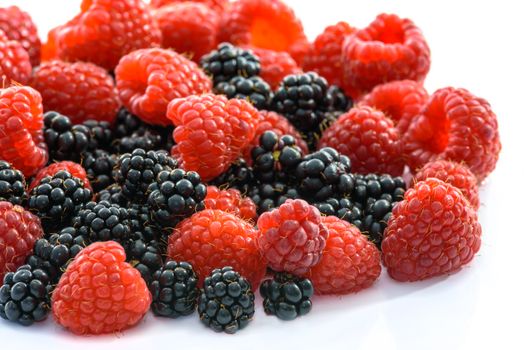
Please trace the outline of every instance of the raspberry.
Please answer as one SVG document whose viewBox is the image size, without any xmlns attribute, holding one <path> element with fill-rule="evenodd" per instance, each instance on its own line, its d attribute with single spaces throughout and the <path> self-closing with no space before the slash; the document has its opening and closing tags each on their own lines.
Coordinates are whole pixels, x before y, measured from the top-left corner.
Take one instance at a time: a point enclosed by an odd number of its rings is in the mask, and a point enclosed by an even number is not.
<svg viewBox="0 0 524 350">
<path fill-rule="evenodd" d="M 162 32 L 162 46 L 165 48 L 170 48 L 190 58 L 197 63 L 203 55 L 213 50 L 216 45 L 216 37 L 220 20 L 218 13 L 213 10 L 209 7 L 200 3 L 186 2 L 182 2 L 163 7 L 154 12 L 154 16 Z"/>
<path fill-rule="evenodd" d="M 80 164 L 74 162 L 68 161 L 63 161 L 54 163 L 38 171 L 31 182 L 28 189 L 28 193 L 31 193 L 34 188 L 39 185 L 42 179 L 48 176 L 54 176 L 58 171 L 64 170 L 68 171 L 72 176 L 77 178 L 83 181 L 85 188 L 92 189 L 85 170 Z"/>
<path fill-rule="evenodd" d="M 481 228 L 475 211 L 461 192 L 453 186 L 435 178 L 430 178 L 416 184 L 405 193 L 404 199 L 395 206 L 384 235 L 382 244 L 383 260 L 390 276 L 399 281 L 416 281 L 450 273 L 457 270 L 463 265 L 471 261 L 480 248 L 481 242 Z"/>
<path fill-rule="evenodd" d="M 58 32 L 61 28 L 61 26 L 57 26 L 49 31 L 47 35 L 47 41 L 41 45 L 41 62 L 43 62 L 51 60 L 58 59 L 58 50 L 56 41 L 56 37 Z"/>
<path fill-rule="evenodd" d="M 315 294 L 347 294 L 357 292 L 370 286 L 380 275 L 381 270 L 379 250 L 362 234 L 358 228 L 345 221 L 333 216 L 322 217 L 322 221 L 329 233 L 325 248 L 320 262 L 309 271 L 307 275 L 315 285 Z"/>
<path fill-rule="evenodd" d="M 124 249 L 115 241 L 93 243 L 81 251 L 65 271 L 52 295 L 52 309 L 54 317 L 59 324 L 76 334 L 84 335 L 89 334 L 115 333 L 131 327 L 138 323 L 147 312 L 151 303 L 151 295 L 139 272 L 126 262 Z M 75 293 L 78 289 L 82 293 Z"/>
<path fill-rule="evenodd" d="M 27 52 L 29 54 L 31 65 L 37 67 L 40 62 L 41 43 L 37 32 L 37 28 L 29 14 L 22 10 L 16 6 L 11 6 L 4 8 L 0 8 L 0 30 L 4 32 L 10 40 L 18 41 Z"/>
<path fill-rule="evenodd" d="M 213 269 L 225 266 L 231 266 L 242 275 L 246 277 L 254 288 L 259 284 L 265 273 L 266 266 L 256 246 L 257 230 L 249 223 L 232 214 L 217 210 L 208 209 L 197 213 L 180 223 L 169 237 L 168 246 L 168 257 L 172 260 L 189 262 L 199 278 L 199 286 L 202 287 L 204 277 L 210 274 Z"/>
<path fill-rule="evenodd" d="M 341 115 L 337 121 L 325 131 L 320 140 L 318 147 L 330 147 L 334 148 L 351 159 L 353 171 L 359 173 L 386 173 L 395 176 L 403 175 L 404 163 L 401 157 L 401 145 L 399 133 L 393 126 L 393 122 L 381 112 L 368 107 L 355 107 L 345 114 Z"/>
<path fill-rule="evenodd" d="M 181 55 L 170 50 L 153 48 L 134 51 L 122 58 L 115 70 L 117 85 L 121 101 L 127 109 L 148 123 L 167 126 L 171 124 L 166 115 L 166 107 L 171 100 L 195 94 L 198 95 L 211 91 L 211 83 L 208 77 L 198 68 L 196 64 Z"/>
<path fill-rule="evenodd" d="M 287 52 L 281 51 L 276 51 L 268 49 L 263 49 L 252 46 L 247 48 L 252 51 L 260 60 L 261 69 L 260 76 L 270 85 L 273 90 L 276 90 L 285 76 L 293 74 L 299 74 L 303 72 L 300 69 L 293 58 Z"/>
<path fill-rule="evenodd" d="M 243 148 L 247 146 L 254 136 L 260 117 L 258 111 L 248 102 L 244 100 L 234 99 L 229 100 L 224 96 L 206 94 L 199 96 L 191 96 L 186 98 L 173 100 L 168 107 L 167 117 L 176 125 L 173 135 L 176 144 L 172 150 L 172 155 L 180 160 L 181 165 L 184 169 L 198 172 L 204 181 L 211 180 L 229 168 L 230 164 L 238 158 Z"/>
<path fill-rule="evenodd" d="M 25 262 L 26 257 L 30 255 L 36 240 L 43 236 L 43 231 L 39 218 L 20 206 L 11 204 L 10 202 L 0 201 L 0 247 L 3 247 L 0 251 L 0 281 L 3 281 L 4 274 L 10 271 L 14 271 Z"/>
<path fill-rule="evenodd" d="M 400 135 L 404 135 L 409 127 L 411 120 L 421 112 L 427 103 L 429 96 L 422 84 L 411 80 L 402 80 L 400 81 L 394 81 L 378 85 L 369 93 L 362 98 L 359 102 L 359 106 L 369 106 L 381 111 L 394 122 L 396 127 L 399 131 Z"/>
<path fill-rule="evenodd" d="M 67 115 L 75 125 L 89 119 L 101 120 L 110 122 L 114 120 L 119 109 L 120 104 L 114 82 L 106 70 L 93 64 L 81 62 L 69 63 L 56 60 L 43 63 L 35 70 L 31 85 L 42 94 L 45 111 L 55 111 Z"/>
<path fill-rule="evenodd" d="M 249 197 L 243 197 L 239 191 L 235 189 L 222 190 L 214 186 L 207 186 L 207 194 L 204 203 L 206 209 L 214 209 L 224 211 L 235 215 L 245 220 L 255 220 L 257 216 L 256 210 L 256 206 Z"/>
<path fill-rule="evenodd" d="M 38 170 L 46 164 L 48 159 L 47 148 L 44 141 L 43 132 L 43 122 L 42 99 L 39 93 L 35 90 L 29 87 L 17 86 L 13 86 L 5 89 L 0 89 L 0 159 L 4 160 L 10 163 L 27 177 L 34 175 Z"/>
<path fill-rule="evenodd" d="M 439 158 L 466 164 L 480 182 L 495 168 L 501 147 L 499 138 L 497 118 L 487 101 L 472 94 L 467 90 L 448 87 L 437 90 L 431 97 L 421 114 L 413 119 L 405 138 L 405 152 L 409 156 L 408 161 L 411 169 L 415 170 L 426 163 Z"/>
<path fill-rule="evenodd" d="M 257 241 L 258 246 L 263 256 L 268 262 L 268 266 L 275 271 L 283 271 L 298 275 L 304 275 L 310 268 L 318 263 L 326 243 L 328 232 L 321 222 L 321 215 L 318 210 L 303 200 L 288 200 L 278 208 L 262 214 L 257 221 L 257 225 L 260 231 Z"/>
<path fill-rule="evenodd" d="M 196 3 L 201 3 L 206 5 L 210 8 L 214 10 L 218 13 L 222 13 L 227 8 L 229 4 L 229 0 L 151 0 L 150 6 L 154 8 L 160 8 L 164 6 L 172 4 L 176 4 L 190 1 Z"/>
<path fill-rule="evenodd" d="M 423 181 L 429 178 L 436 178 L 452 185 L 461 191 L 466 198 L 475 209 L 479 209 L 479 199 L 477 179 L 469 169 L 468 167 L 462 164 L 443 160 L 437 160 L 426 164 L 418 171 L 413 179 L 414 184 L 420 181 Z"/>
<path fill-rule="evenodd" d="M 3 81 L 12 82 L 19 84 L 27 84 L 30 78 L 32 68 L 28 54 L 23 47 L 21 43 L 13 40 L 9 40 L 5 33 L 0 28 L 0 55 L 2 58 L 0 61 L 0 77 Z"/>
<path fill-rule="evenodd" d="M 308 54 L 304 59 L 302 66 L 305 71 L 314 71 L 327 80 L 331 84 L 342 86 L 342 76 L 343 72 L 342 57 L 342 46 L 345 38 L 357 30 L 345 22 L 338 22 L 337 24 L 328 26 L 324 30 L 314 41 Z"/>
<path fill-rule="evenodd" d="M 423 81 L 430 68 L 430 50 L 420 30 L 411 20 L 400 18 L 395 15 L 381 14 L 367 27 L 357 31 L 345 40 L 342 51 L 343 69 L 343 87 L 348 91 L 355 91 L 358 95 L 369 91 L 376 85 L 390 81 L 407 79 L 419 81 Z"/>
<path fill-rule="evenodd" d="M 302 24 L 295 14 L 293 10 L 280 0 L 240 0 L 231 4 L 228 10 L 224 13 L 219 33 L 219 42 L 230 42 L 236 45 L 247 45 L 277 51 L 284 51 L 290 53 L 297 63 L 300 63 L 308 48 L 308 43 L 303 28 Z"/>
</svg>

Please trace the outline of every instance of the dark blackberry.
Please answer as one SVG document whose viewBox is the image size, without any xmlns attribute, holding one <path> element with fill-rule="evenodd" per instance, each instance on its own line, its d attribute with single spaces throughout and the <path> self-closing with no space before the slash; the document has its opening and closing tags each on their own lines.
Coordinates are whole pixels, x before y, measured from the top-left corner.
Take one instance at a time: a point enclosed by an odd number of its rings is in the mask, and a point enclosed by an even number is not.
<svg viewBox="0 0 524 350">
<path fill-rule="evenodd" d="M 272 92 L 270 85 L 266 83 L 263 79 L 257 76 L 248 77 L 236 76 L 230 80 L 221 82 L 216 85 L 213 93 L 225 95 L 229 99 L 235 98 L 247 100 L 253 104 L 255 108 L 260 110 L 268 108 L 271 102 Z"/>
<path fill-rule="evenodd" d="M 169 261 L 165 265 L 154 272 L 153 279 L 149 287 L 152 295 L 152 301 L 151 308 L 154 314 L 158 316 L 176 318 L 176 317 L 189 315 L 195 311 L 198 293 L 197 282 L 197 277 L 191 265 L 186 262 Z"/>
<path fill-rule="evenodd" d="M 344 113 L 353 107 L 353 101 L 351 97 L 347 96 L 341 88 L 335 85 L 332 85 L 328 87 L 327 93 L 328 95 L 328 100 L 330 104 L 329 111 L 335 111 L 340 113 Z"/>
<path fill-rule="evenodd" d="M 0 201 L 8 201 L 16 205 L 22 205 L 27 198 L 25 177 L 20 171 L 13 168 L 10 163 L 0 160 Z"/>
<path fill-rule="evenodd" d="M 304 131 L 300 132 L 302 137 L 307 144 L 310 151 L 313 151 L 317 149 L 317 144 L 321 137 L 324 131 L 332 125 L 344 112 L 338 111 L 329 111 L 324 113 L 324 117 L 320 123 L 317 129 L 309 131 Z"/>
<path fill-rule="evenodd" d="M 213 80 L 214 86 L 222 82 L 231 80 L 234 76 L 250 77 L 259 75 L 261 66 L 258 58 L 250 51 L 236 47 L 229 43 L 221 43 L 217 49 L 202 57 L 200 64 L 202 68 Z"/>
<path fill-rule="evenodd" d="M 5 275 L 2 287 L 0 289 L 0 317 L 10 321 L 18 323 L 25 326 L 30 326 L 35 322 L 42 321 L 46 318 L 50 310 L 50 298 L 51 286 L 49 277 L 42 269 L 34 269 L 28 265 L 23 265 L 18 268 L 16 272 L 9 272 Z"/>
<path fill-rule="evenodd" d="M 336 199 L 338 198 L 328 198 L 326 201 L 322 202 L 313 203 L 314 206 L 318 208 L 321 213 L 328 216 L 336 216 L 339 218 L 349 222 L 356 226 L 360 229 L 362 229 L 363 212 L 362 207 L 358 204 L 353 203 L 350 199 L 346 198 Z"/>
<path fill-rule="evenodd" d="M 140 233 L 141 235 L 141 239 L 146 243 L 153 241 L 161 241 L 163 240 L 161 228 L 157 224 L 151 220 L 150 215 L 151 209 L 149 205 L 145 204 L 129 203 L 127 207 L 129 224 L 133 234 Z"/>
<path fill-rule="evenodd" d="M 114 183 L 114 171 L 117 161 L 116 156 L 98 148 L 92 152 L 88 152 L 84 153 L 81 163 L 85 170 L 86 170 L 87 176 L 94 192 L 97 193 L 106 188 Z"/>
<path fill-rule="evenodd" d="M 249 189 L 255 182 L 253 171 L 252 169 L 243 158 L 239 158 L 223 173 L 211 181 L 209 183 L 220 188 L 234 188 L 239 190 L 243 194 L 248 193 Z"/>
<path fill-rule="evenodd" d="M 128 262 L 141 273 L 142 278 L 145 280 L 147 285 L 151 284 L 153 273 L 163 265 L 163 262 L 160 243 L 156 241 L 152 241 L 147 243 L 145 242 L 141 233 L 133 233 L 133 237 L 123 244 L 126 252 L 126 261 Z"/>
<path fill-rule="evenodd" d="M 176 169 L 171 171 L 161 171 L 158 175 L 156 181 L 151 184 L 148 191 L 149 192 L 148 203 L 152 211 L 151 213 L 154 220 L 164 227 L 175 227 L 177 223 L 190 216 L 196 212 L 204 209 L 204 202 L 207 192 L 206 186 L 201 181 L 199 174 L 192 171 L 186 172 L 181 169 Z"/>
<path fill-rule="evenodd" d="M 83 181 L 73 176 L 67 171 L 62 170 L 51 176 L 47 176 L 40 181 L 39 185 L 32 189 L 28 202 L 29 210 L 39 216 L 45 229 L 58 228 L 68 226 L 71 220 L 85 204 L 91 200 L 92 196 L 91 190 L 85 188 Z"/>
<path fill-rule="evenodd" d="M 113 184 L 97 193 L 96 196 L 96 201 L 100 202 L 101 201 L 107 201 L 113 204 L 117 204 L 122 207 L 127 207 L 129 203 L 128 199 L 123 195 L 121 187 L 117 184 Z"/>
<path fill-rule="evenodd" d="M 90 129 L 83 125 L 73 125 L 69 117 L 60 114 L 56 112 L 47 112 L 44 116 L 44 136 L 49 152 L 50 160 L 69 160 L 78 162 L 81 158 L 81 154 L 87 150 L 90 144 Z"/>
<path fill-rule="evenodd" d="M 130 200 L 141 203 L 146 201 L 147 197 L 146 193 L 150 184 L 154 182 L 160 172 L 165 170 L 169 171 L 173 169 L 177 166 L 177 162 L 164 151 L 146 151 L 142 149 L 136 149 L 131 153 L 127 153 L 121 156 L 117 164 L 115 177 L 118 184 L 121 186 L 123 195 Z"/>
<path fill-rule="evenodd" d="M 138 148 L 142 149 L 146 151 L 153 150 L 157 150 L 162 148 L 163 141 L 163 137 L 158 133 L 152 130 L 145 129 L 141 129 L 133 133 L 129 136 L 124 137 L 115 141 L 113 147 L 113 151 L 118 154 L 128 153 Z"/>
<path fill-rule="evenodd" d="M 88 128 L 89 132 L 89 142 L 88 151 L 103 150 L 110 151 L 113 140 L 113 134 L 110 123 L 105 121 L 101 121 L 89 119 L 81 124 Z"/>
<path fill-rule="evenodd" d="M 254 299 L 255 297 L 249 282 L 237 272 L 230 267 L 223 267 L 225 268 L 213 270 L 209 277 L 205 278 L 198 305 L 198 311 L 202 322 L 217 332 L 224 332 L 232 334 L 246 327 L 253 317 L 255 310 Z"/>
<path fill-rule="evenodd" d="M 107 201 L 95 202 L 91 201 L 84 206 L 72 220 L 72 226 L 77 229 L 78 233 L 86 238 L 86 240 L 93 242 L 114 240 L 115 241 L 122 242 L 128 239 L 131 233 L 128 217 L 127 209 L 116 204 L 113 204 Z"/>
<path fill-rule="evenodd" d="M 297 191 L 293 186 L 289 186 L 284 183 L 278 182 L 273 183 L 259 183 L 251 188 L 248 195 L 253 201 L 257 207 L 257 214 L 259 215 L 272 209 L 278 207 L 288 199 L 296 199 L 300 197 Z"/>
<path fill-rule="evenodd" d="M 130 136 L 135 132 L 139 130 L 144 128 L 145 123 L 140 119 L 136 116 L 131 113 L 126 109 L 122 107 L 117 114 L 116 120 L 115 120 L 113 132 L 114 138 L 118 139 L 123 137 Z"/>
<path fill-rule="evenodd" d="M 313 295 L 314 290 L 312 282 L 308 279 L 304 278 L 300 278 L 286 273 L 280 273 L 275 275 L 274 279 L 268 279 L 262 282 L 260 289 L 260 293 L 264 300 L 263 302 L 264 310 L 268 315 L 276 315 L 279 319 L 286 320 L 291 320 L 309 313 L 312 307 L 312 303 L 310 299 Z"/>
</svg>

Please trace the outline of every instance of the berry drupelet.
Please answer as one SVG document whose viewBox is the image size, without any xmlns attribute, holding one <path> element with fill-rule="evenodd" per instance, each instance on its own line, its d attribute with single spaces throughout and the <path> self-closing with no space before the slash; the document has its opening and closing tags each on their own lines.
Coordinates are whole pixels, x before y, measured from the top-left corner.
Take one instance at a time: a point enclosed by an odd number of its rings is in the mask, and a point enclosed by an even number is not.
<svg viewBox="0 0 524 350">
<path fill-rule="evenodd" d="M 87 152 L 83 154 L 82 165 L 85 170 L 90 183 L 95 193 L 97 193 L 114 183 L 114 168 L 117 162 L 117 157 L 101 149 L 97 149 L 92 152 Z"/>
<path fill-rule="evenodd" d="M 288 199 L 295 199 L 300 198 L 298 191 L 293 186 L 289 186 L 285 183 L 277 181 L 270 183 L 258 183 L 251 187 L 248 195 L 253 201 L 257 207 L 257 214 L 259 215 L 278 207 Z"/>
<path fill-rule="evenodd" d="M 114 125 L 113 134 L 115 139 L 119 139 L 127 136 L 131 136 L 134 132 L 145 129 L 145 122 L 144 122 L 136 116 L 123 107 L 122 107 L 117 114 L 116 120 Z"/>
<path fill-rule="evenodd" d="M 90 145 L 90 129 L 83 125 L 73 125 L 69 117 L 60 114 L 56 112 L 47 112 L 44 116 L 44 137 L 50 154 L 50 159 L 55 160 L 70 160 L 79 162 L 82 153 L 86 151 Z"/>
<path fill-rule="evenodd" d="M 250 77 L 236 76 L 230 80 L 221 82 L 216 85 L 213 93 L 225 95 L 228 99 L 235 98 L 244 99 L 249 101 L 259 110 L 267 109 L 271 102 L 272 94 L 271 87 L 261 78 L 257 76 Z"/>
<path fill-rule="evenodd" d="M 362 229 L 363 225 L 362 221 L 363 219 L 363 210 L 362 206 L 358 203 L 354 203 L 348 198 L 329 198 L 323 202 L 319 202 L 312 204 L 323 214 L 327 216 L 335 216 L 339 218 L 349 222 L 356 226 L 357 228 Z"/>
<path fill-rule="evenodd" d="M 117 204 L 122 207 L 127 207 L 130 202 L 122 193 L 122 187 L 117 184 L 113 184 L 108 187 L 102 190 L 96 194 L 96 201 L 107 201 L 113 204 Z"/>
<path fill-rule="evenodd" d="M 92 242 L 111 240 L 122 242 L 126 240 L 130 235 L 131 231 L 128 219 L 128 213 L 126 208 L 121 207 L 117 204 L 113 204 L 107 201 L 89 202 L 85 206 L 72 220 L 72 225 L 77 229 L 79 234 L 87 238 L 85 239 Z"/>
<path fill-rule="evenodd" d="M 154 240 L 148 242 L 144 238 L 142 232 L 133 232 L 132 236 L 133 237 L 123 244 L 126 254 L 126 260 L 132 266 L 139 271 L 147 285 L 151 284 L 153 273 L 163 265 L 162 252 L 162 248 L 160 243 Z"/>
<path fill-rule="evenodd" d="M 142 240 L 146 243 L 153 241 L 159 241 L 163 239 L 162 234 L 163 233 L 160 227 L 156 223 L 151 220 L 150 215 L 151 209 L 149 205 L 130 202 L 127 204 L 126 208 L 128 212 L 128 218 L 131 230 L 134 235 L 138 233 L 140 234 Z"/>
<path fill-rule="evenodd" d="M 214 185 L 220 188 L 234 188 L 238 190 L 243 194 L 248 193 L 249 189 L 255 182 L 253 171 L 252 169 L 242 157 L 233 162 L 227 170 L 213 180 L 208 183 Z"/>
<path fill-rule="evenodd" d="M 26 190 L 26 183 L 24 175 L 18 170 L 13 168 L 10 163 L 0 160 L 0 201 L 7 201 L 13 204 L 18 205 L 22 205 L 27 197 Z"/>
<path fill-rule="evenodd" d="M 110 150 L 113 139 L 113 134 L 110 123 L 106 121 L 101 121 L 90 119 L 83 122 L 82 125 L 88 128 L 89 132 L 89 144 L 88 149 L 89 151 L 100 150 Z"/>
</svg>

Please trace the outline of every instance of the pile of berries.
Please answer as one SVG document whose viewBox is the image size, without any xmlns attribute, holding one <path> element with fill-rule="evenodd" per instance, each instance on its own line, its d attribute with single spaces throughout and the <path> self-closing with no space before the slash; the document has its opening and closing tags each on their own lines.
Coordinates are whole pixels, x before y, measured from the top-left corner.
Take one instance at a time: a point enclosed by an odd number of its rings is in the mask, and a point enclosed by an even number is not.
<svg viewBox="0 0 524 350">
<path fill-rule="evenodd" d="M 79 15 L 51 30 L 42 45 L 30 16 L 17 7 L 0 8 L 0 75 L 4 84 L 0 91 L 0 293 L 0 317 L 26 326 L 45 320 L 50 312 L 58 324 L 79 335 L 113 333 L 136 325 L 150 309 L 156 316 L 176 318 L 198 313 L 203 324 L 218 332 L 234 333 L 248 325 L 255 313 L 255 291 L 259 286 L 265 312 L 287 321 L 311 313 L 313 297 L 354 293 L 372 286 L 385 266 L 390 277 L 399 281 L 417 281 L 454 272 L 471 261 L 480 248 L 481 229 L 476 212 L 479 206 L 478 186 L 495 168 L 501 147 L 496 116 L 487 101 L 462 88 L 445 87 L 430 94 L 422 86 L 430 67 L 430 49 L 421 31 L 411 20 L 383 13 L 365 28 L 354 28 L 343 21 L 327 28 L 310 44 L 300 21 L 282 0 L 193 1 L 156 0 L 147 5 L 141 0 L 84 0 Z"/>
</svg>

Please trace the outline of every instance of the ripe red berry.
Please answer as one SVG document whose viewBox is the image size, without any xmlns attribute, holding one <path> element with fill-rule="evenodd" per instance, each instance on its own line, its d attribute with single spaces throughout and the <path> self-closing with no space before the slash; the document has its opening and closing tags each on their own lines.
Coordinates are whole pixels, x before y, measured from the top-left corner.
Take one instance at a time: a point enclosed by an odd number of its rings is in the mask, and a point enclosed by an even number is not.
<svg viewBox="0 0 524 350">
<path fill-rule="evenodd" d="M 286 51 L 276 51 L 268 49 L 264 49 L 251 46 L 252 47 L 246 47 L 253 52 L 259 59 L 261 68 L 260 74 L 261 78 L 269 84 L 273 90 L 277 89 L 284 77 L 293 74 L 300 74 L 302 71 L 293 58 Z"/>
<path fill-rule="evenodd" d="M 84 62 L 70 63 L 57 60 L 44 62 L 35 70 L 31 85 L 41 93 L 45 111 L 56 111 L 69 117 L 73 123 L 77 124 L 89 119 L 93 119 L 112 122 L 116 117 L 120 104 L 114 81 L 106 70 L 93 64 Z"/>
<path fill-rule="evenodd" d="M 151 302 L 151 295 L 139 271 L 126 262 L 124 249 L 118 243 L 111 241 L 94 243 L 82 250 L 68 266 L 52 295 L 52 311 L 57 322 L 74 333 L 82 335 L 112 333 L 118 332 L 131 327 L 138 323 L 147 312 Z"/>
<path fill-rule="evenodd" d="M 229 5 L 229 0 L 151 0 L 150 6 L 154 8 L 159 8 L 163 7 L 167 5 L 188 2 L 201 3 L 206 5 L 215 11 L 221 13 L 226 10 Z"/>
<path fill-rule="evenodd" d="M 316 294 L 345 294 L 357 292 L 370 286 L 380 277 L 381 268 L 380 262 L 381 258 L 380 253 L 376 246 L 368 240 L 366 236 L 362 234 L 358 228 L 349 223 L 334 216 L 322 217 L 322 222 L 328 231 L 329 235 L 320 262 L 309 271 L 307 276 L 313 283 Z"/>
<path fill-rule="evenodd" d="M 470 261 L 479 250 L 481 242 L 481 227 L 477 219 L 477 214 L 465 197 L 459 190 L 450 184 L 434 178 L 429 178 L 416 184 L 405 193 L 404 200 L 396 204 L 388 223 L 382 244 L 383 260 L 390 276 L 398 281 L 417 281 L 440 275 L 451 273 Z"/>
<path fill-rule="evenodd" d="M 115 70 L 118 91 L 121 100 L 125 107 L 147 123 L 166 126 L 172 124 L 166 116 L 166 110 L 169 103 L 174 99 L 194 95 L 199 95 L 211 91 L 211 82 L 204 72 L 200 70 L 196 64 L 183 56 L 171 50 L 154 48 L 134 51 L 122 58 Z"/>
<path fill-rule="evenodd" d="M 430 68 L 430 50 L 420 30 L 411 20 L 388 14 L 381 14 L 367 27 L 357 31 L 345 40 L 342 51 L 343 65 L 343 82 L 344 88 L 355 91 L 360 94 L 370 91 L 374 86 L 388 81 L 408 79 L 412 80 L 423 81 Z"/>
<path fill-rule="evenodd" d="M 355 107 L 348 112 L 340 116 L 337 121 L 324 131 L 318 145 L 319 149 L 323 147 L 331 147 L 350 158 L 353 171 L 359 173 L 386 173 L 395 176 L 402 175 L 404 167 L 400 137 L 391 120 L 385 116 L 382 112 L 369 107 Z"/>
<path fill-rule="evenodd" d="M 41 51 L 41 62 L 43 62 L 51 60 L 58 59 L 58 50 L 57 46 L 56 39 L 57 34 L 61 27 L 61 25 L 50 30 L 47 35 L 47 41 L 42 44 Z"/>
<path fill-rule="evenodd" d="M 404 147 L 411 169 L 416 170 L 431 160 L 440 159 L 450 160 L 467 165 L 480 182 L 495 169 L 501 147 L 498 130 L 497 118 L 487 101 L 472 94 L 467 90 L 448 87 L 437 90 L 431 97 L 421 114 L 412 120 L 411 125 L 404 139 Z"/>
<path fill-rule="evenodd" d="M 284 204 L 273 210 L 262 214 L 257 221 L 257 225 L 260 231 L 257 242 L 259 248 L 262 254 L 267 261 L 270 268 L 278 272 L 283 271 L 297 275 L 304 275 L 308 270 L 319 262 L 329 233 L 321 221 L 321 214 L 315 207 L 300 199 L 294 200 L 288 199 Z"/>
<path fill-rule="evenodd" d="M 394 81 L 378 85 L 369 93 L 362 98 L 359 102 L 359 106 L 369 106 L 381 111 L 394 122 L 396 127 L 401 135 L 405 133 L 409 127 L 411 120 L 421 112 L 427 103 L 429 96 L 422 84 L 411 80 L 402 80 L 398 81 Z"/>
<path fill-rule="evenodd" d="M 413 179 L 413 183 L 415 184 L 420 181 L 423 181 L 429 178 L 436 178 L 452 185 L 459 189 L 469 201 L 473 208 L 478 209 L 479 205 L 479 199 L 477 178 L 473 174 L 466 165 L 450 161 L 443 160 L 431 161 L 425 165 L 418 171 Z"/>
<path fill-rule="evenodd" d="M 36 27 L 30 15 L 16 6 L 9 6 L 11 7 L 0 8 L 0 30 L 4 32 L 10 40 L 13 40 L 19 42 L 29 55 L 31 64 L 33 66 L 38 66 L 40 62 L 40 56 L 41 44 Z"/>
<path fill-rule="evenodd" d="M 86 188 L 92 191 L 92 188 L 89 181 L 85 170 L 80 164 L 70 161 L 62 161 L 60 162 L 54 163 L 44 168 L 40 169 L 34 177 L 30 184 L 27 192 L 30 193 L 34 187 L 38 186 L 41 180 L 46 177 L 55 175 L 58 171 L 64 170 L 68 171 L 72 176 L 81 180 Z"/>
<path fill-rule="evenodd" d="M 31 65 L 28 53 L 18 41 L 10 40 L 0 28 L 0 79 L 8 84 L 12 82 L 18 84 L 27 84 L 30 78 L 32 68 Z"/>
<path fill-rule="evenodd" d="M 11 86 L 10 88 L 0 89 L 0 158 L 10 163 L 17 169 L 23 172 L 26 178 L 32 176 L 47 163 L 48 157 L 47 149 L 43 135 L 43 116 L 42 99 L 39 92 L 29 87 L 21 86 Z"/>
<path fill-rule="evenodd" d="M 257 231 L 251 224 L 232 214 L 217 210 L 208 209 L 196 213 L 180 223 L 169 237 L 168 246 L 168 258 L 177 261 L 187 261 L 192 265 L 199 279 L 199 286 L 202 286 L 204 278 L 210 274 L 213 269 L 225 266 L 229 266 L 249 280 L 254 290 L 265 274 L 266 266 L 256 246 Z"/>
<path fill-rule="evenodd" d="M 207 186 L 207 194 L 204 203 L 206 209 L 214 209 L 219 210 L 233 214 L 245 220 L 255 220 L 257 216 L 255 203 L 248 197 L 243 197 L 239 191 L 235 189 L 230 189 L 222 190 L 214 186 Z"/>
</svg>

